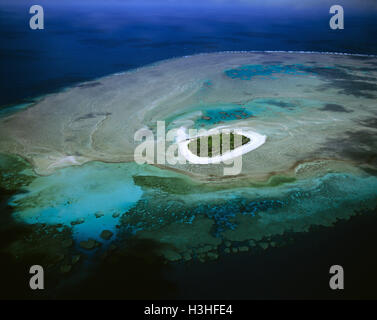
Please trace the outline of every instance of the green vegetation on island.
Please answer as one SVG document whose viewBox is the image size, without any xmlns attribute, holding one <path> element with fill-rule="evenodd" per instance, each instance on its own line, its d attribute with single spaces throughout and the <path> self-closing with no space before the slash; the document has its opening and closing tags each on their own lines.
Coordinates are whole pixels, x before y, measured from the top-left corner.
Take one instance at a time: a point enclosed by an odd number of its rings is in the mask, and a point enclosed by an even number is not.
<svg viewBox="0 0 377 320">
<path fill-rule="evenodd" d="M 208 157 L 212 157 L 223 154 L 243 145 L 247 144 L 250 140 L 247 136 L 236 134 L 232 133 L 224 133 L 206 136 L 199 137 L 191 141 L 188 145 L 189 150 L 194 154 L 198 156 Z M 206 153 L 205 150 L 201 150 L 201 143 L 205 142 L 205 138 L 208 142 L 208 149 Z"/>
</svg>

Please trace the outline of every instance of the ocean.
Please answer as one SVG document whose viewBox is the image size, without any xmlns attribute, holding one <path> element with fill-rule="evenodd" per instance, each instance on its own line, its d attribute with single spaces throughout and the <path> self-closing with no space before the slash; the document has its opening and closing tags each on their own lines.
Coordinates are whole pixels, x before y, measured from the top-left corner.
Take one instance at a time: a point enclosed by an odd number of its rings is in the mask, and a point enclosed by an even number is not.
<svg viewBox="0 0 377 320">
<path fill-rule="evenodd" d="M 377 12 L 373 1 L 367 1 L 362 4 L 357 1 L 337 1 L 344 5 L 345 25 L 344 30 L 332 30 L 329 26 L 331 1 L 307 1 L 300 5 L 291 0 L 242 2 L 234 1 L 181 1 L 175 5 L 173 1 L 86 1 L 50 1 L 42 0 L 38 2 L 44 9 L 44 30 L 31 30 L 29 26 L 29 8 L 34 2 L 23 0 L 13 2 L 2 0 L 0 4 L 0 93 L 0 107 L 29 102 L 40 96 L 83 81 L 144 66 L 161 60 L 201 53 L 225 51 L 310 51 L 373 54 L 377 53 L 375 37 L 377 30 L 376 18 Z"/>
</svg>

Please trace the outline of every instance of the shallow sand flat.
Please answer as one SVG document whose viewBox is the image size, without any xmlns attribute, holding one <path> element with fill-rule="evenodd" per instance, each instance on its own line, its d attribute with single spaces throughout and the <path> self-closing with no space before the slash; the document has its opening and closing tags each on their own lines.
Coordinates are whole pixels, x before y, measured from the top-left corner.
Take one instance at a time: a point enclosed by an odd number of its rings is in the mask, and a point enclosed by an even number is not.
<svg viewBox="0 0 377 320">
<path fill-rule="evenodd" d="M 319 54 L 313 53 L 280 53 L 227 52 L 214 54 L 204 54 L 168 60 L 130 72 L 114 75 L 83 84 L 46 97 L 31 107 L 0 120 L 0 152 L 20 155 L 32 163 L 38 174 L 50 174 L 58 168 L 81 164 L 89 161 L 120 162 L 133 161 L 133 154 L 136 144 L 133 140 L 136 130 L 145 127 L 154 128 L 156 121 L 178 118 L 185 114 L 201 111 L 190 121 L 195 122 L 203 112 L 218 105 L 226 111 L 227 105 L 245 107 L 255 116 L 248 118 L 227 122 L 227 126 L 245 127 L 267 137 L 266 143 L 243 156 L 242 176 L 264 180 L 274 172 L 285 172 L 292 169 L 297 162 L 319 158 L 344 160 L 375 165 L 375 156 L 377 104 L 377 58 L 371 57 Z M 223 176 L 223 164 L 199 165 L 189 164 L 165 165 L 170 168 L 205 179 Z M 217 126 L 209 123 L 208 128 Z"/>
</svg>

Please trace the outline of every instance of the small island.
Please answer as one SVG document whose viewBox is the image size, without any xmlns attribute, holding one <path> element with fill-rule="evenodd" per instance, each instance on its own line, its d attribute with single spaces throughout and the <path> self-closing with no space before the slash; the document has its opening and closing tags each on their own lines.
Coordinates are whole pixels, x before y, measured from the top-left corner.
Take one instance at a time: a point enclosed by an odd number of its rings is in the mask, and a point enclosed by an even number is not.
<svg viewBox="0 0 377 320">
<path fill-rule="evenodd" d="M 221 155 L 243 145 L 247 144 L 251 140 L 247 137 L 242 135 L 237 134 L 230 132 L 232 133 L 223 133 L 206 136 L 198 137 L 192 140 L 188 145 L 189 150 L 195 155 L 202 157 L 212 157 L 216 156 Z M 208 149 L 206 153 L 201 150 L 201 142 L 206 138 L 208 142 Z"/>
</svg>

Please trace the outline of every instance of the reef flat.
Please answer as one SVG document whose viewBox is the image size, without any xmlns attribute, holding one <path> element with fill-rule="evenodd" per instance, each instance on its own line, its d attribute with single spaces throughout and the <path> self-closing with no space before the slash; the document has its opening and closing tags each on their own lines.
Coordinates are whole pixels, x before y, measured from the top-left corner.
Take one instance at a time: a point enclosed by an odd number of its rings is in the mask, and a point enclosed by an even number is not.
<svg viewBox="0 0 377 320">
<path fill-rule="evenodd" d="M 36 226 L 47 232 L 63 234 L 62 239 L 73 243 L 68 255 L 107 257 L 115 252 L 124 252 L 132 241 L 152 241 L 159 244 L 156 253 L 169 261 L 202 261 L 218 259 L 223 254 L 251 251 L 280 245 L 285 234 L 292 232 L 308 232 L 312 226 L 331 226 L 340 220 L 377 208 L 377 70 L 375 57 L 318 54 L 225 52 L 172 59 L 125 73 L 114 75 L 79 85 L 45 97 L 30 107 L 0 117 L 0 187 L 15 193 L 9 201 L 15 221 Z M 223 163 L 200 163 L 139 165 L 134 162 L 135 132 L 143 127 L 156 132 L 156 121 L 165 121 L 167 129 L 213 129 L 224 127 L 240 130 L 244 128 L 255 133 L 243 147 L 256 142 L 257 133 L 261 142 L 242 156 L 242 171 L 237 176 L 223 176 Z M 67 274 L 74 266 L 66 258 L 54 263 Z M 26 246 L 19 243 L 9 245 L 8 250 L 18 257 Z M 51 241 L 51 246 L 58 246 L 57 241 Z"/>
<path fill-rule="evenodd" d="M 144 128 L 154 129 L 157 121 L 166 120 L 170 129 L 183 125 L 210 128 L 225 122 L 235 128 L 245 126 L 268 137 L 267 142 L 260 148 L 243 156 L 242 175 L 263 181 L 273 172 L 287 172 L 298 162 L 313 158 L 338 159 L 358 162 L 373 161 L 375 154 L 373 150 L 368 151 L 365 145 L 375 146 L 375 136 L 373 122 L 376 116 L 377 67 L 373 64 L 377 58 L 359 59 L 355 56 L 321 54 L 224 52 L 215 54 L 204 54 L 168 60 L 128 72 L 98 79 L 95 86 L 90 82 L 47 96 L 27 109 L 0 119 L 0 152 L 17 154 L 32 163 L 34 170 L 40 174 L 50 174 L 58 168 L 80 164 L 91 161 L 116 162 L 133 162 L 135 145 L 134 135 L 137 130 Z M 204 180 L 214 176 L 221 178 L 222 174 L 221 166 L 188 165 L 165 165 Z"/>
</svg>

